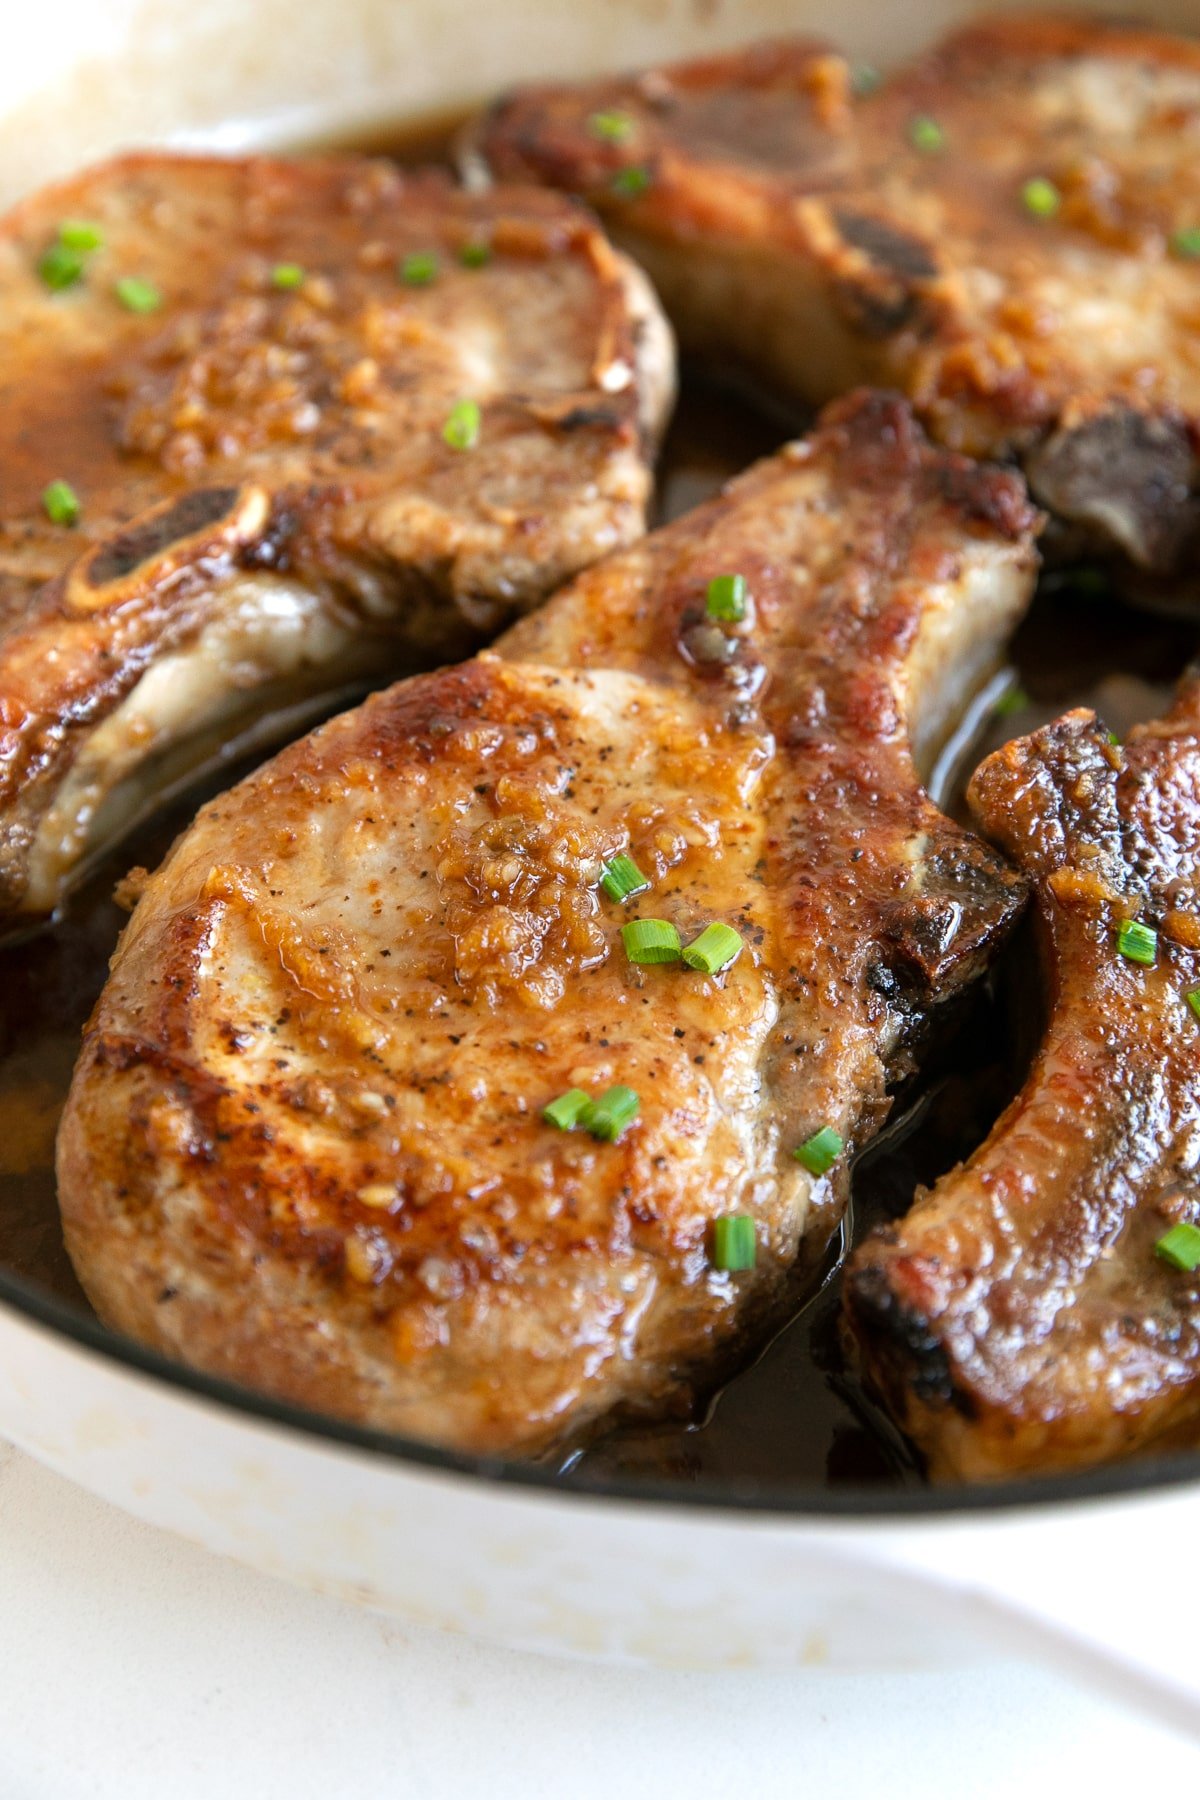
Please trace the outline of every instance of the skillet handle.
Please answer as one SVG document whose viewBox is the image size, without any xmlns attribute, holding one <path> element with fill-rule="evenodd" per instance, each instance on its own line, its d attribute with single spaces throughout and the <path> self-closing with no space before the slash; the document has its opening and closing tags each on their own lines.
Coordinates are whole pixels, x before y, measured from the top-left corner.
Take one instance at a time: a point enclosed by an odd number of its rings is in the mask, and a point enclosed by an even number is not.
<svg viewBox="0 0 1200 1800">
<path fill-rule="evenodd" d="M 1025 1652 L 1055 1661 L 1077 1677 L 1107 1687 L 1117 1697 L 1200 1740 L 1200 1658 L 1196 1652 L 1196 1622 L 1200 1617 L 1200 1485 L 1168 1477 L 1172 1484 L 1138 1495 L 951 1514 L 889 1531 L 884 1561 L 940 1589 L 966 1609 L 971 1624 Z"/>
</svg>

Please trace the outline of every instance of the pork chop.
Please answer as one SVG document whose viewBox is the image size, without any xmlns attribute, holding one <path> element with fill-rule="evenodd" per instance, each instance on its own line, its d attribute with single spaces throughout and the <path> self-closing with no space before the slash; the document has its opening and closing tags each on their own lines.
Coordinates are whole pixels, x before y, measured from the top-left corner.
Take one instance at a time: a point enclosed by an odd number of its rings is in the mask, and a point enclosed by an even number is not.
<svg viewBox="0 0 1200 1800">
<path fill-rule="evenodd" d="M 466 195 L 445 175 L 349 157 L 286 161 L 149 155 L 104 164 L 17 206 L 0 227 L 0 919 L 53 910 L 86 849 L 105 840 L 169 774 L 283 703 L 357 679 L 460 655 L 589 562 L 639 536 L 650 489 L 649 460 L 672 393 L 672 346 L 648 286 L 575 206 L 538 190 Z"/>
<path fill-rule="evenodd" d="M 1031 592 L 1035 519 L 1018 477 L 929 448 L 901 401 L 868 395 L 839 406 L 812 437 L 754 468 L 708 504 L 586 574 L 475 662 L 400 684 L 317 731 L 201 812 L 140 899 L 89 1027 L 59 1139 L 61 1199 L 69 1252 L 102 1318 L 172 1356 L 330 1412 L 469 1450 L 531 1452 L 574 1437 L 616 1407 L 669 1407 L 778 1300 L 802 1246 L 825 1243 L 845 1204 L 848 1156 L 876 1130 L 923 1021 L 978 972 L 1021 906 L 1023 885 L 995 853 L 936 811 L 915 773 L 994 660 Z M 639 961 L 647 935 L 668 961 Z"/>
<path fill-rule="evenodd" d="M 1052 1013 L 1028 1082 L 977 1154 L 922 1195 L 902 1224 L 876 1232 L 854 1255 L 845 1281 L 848 1315 L 867 1373 L 938 1476 L 985 1477 L 1096 1464 L 1174 1435 L 1195 1442 L 1200 1421 L 1200 1276 L 1155 1251 L 1179 1225 L 1186 1245 L 1200 1216 L 1200 683 L 1192 679 L 1164 720 L 1135 728 L 1118 748 L 1089 712 L 1078 711 L 990 756 L 975 775 L 970 798 L 980 827 L 1027 871 L 1035 885 Z"/>
<path fill-rule="evenodd" d="M 807 402 L 821 402 L 863 380 L 901 388 L 940 442 L 971 454 L 1021 459 L 1036 499 L 1059 517 L 1061 550 L 1111 553 L 1161 577 L 1192 576 L 1200 537 L 1200 46 L 1180 38 L 1092 19 L 1027 15 L 976 21 L 883 82 L 812 39 L 788 40 L 630 78 L 523 90 L 491 111 L 475 141 L 497 175 L 531 177 L 583 194 L 650 273 L 686 347 L 735 362 Z"/>
</svg>

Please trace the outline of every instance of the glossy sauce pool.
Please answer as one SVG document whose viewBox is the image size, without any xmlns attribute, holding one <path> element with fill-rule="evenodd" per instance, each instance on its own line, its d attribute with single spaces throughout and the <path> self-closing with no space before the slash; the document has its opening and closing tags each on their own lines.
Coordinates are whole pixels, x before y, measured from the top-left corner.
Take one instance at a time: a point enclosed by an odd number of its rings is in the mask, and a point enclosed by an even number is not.
<svg viewBox="0 0 1200 1800">
<path fill-rule="evenodd" d="M 54 928 L 0 951 L 0 1266 L 80 1309 L 85 1302 L 61 1244 L 53 1180 L 54 1133 L 85 1020 L 100 990 L 124 916 L 111 898 L 116 881 L 136 863 L 154 868 L 202 799 L 249 769 L 246 763 L 205 782 L 123 843 L 97 870 Z M 919 1483 L 920 1474 L 905 1448 L 866 1400 L 842 1357 L 838 1331 L 837 1256 L 832 1253 L 814 1287 L 798 1295 L 791 1321 L 713 1397 L 698 1420 L 612 1429 L 575 1461 L 591 1474 L 756 1489 L 826 1482 Z M 980 983 L 925 1057 L 922 1075 L 897 1100 L 891 1125 L 856 1163 L 846 1237 L 857 1237 L 876 1220 L 905 1211 L 918 1184 L 930 1182 L 974 1148 L 1022 1079 L 1040 1026 L 1030 933 L 1021 930 L 991 980 Z M 1012 648 L 1021 705 L 989 719 L 938 799 L 961 812 L 963 782 L 980 753 L 1074 705 L 1094 705 L 1117 733 L 1161 710 L 1200 637 L 1196 627 L 1135 612 L 1088 580 L 1046 580 Z M 800 426 L 684 368 L 681 399 L 660 466 L 659 519 L 677 516 Z M 439 123 L 383 147 L 408 163 L 445 153 L 450 127 Z"/>
</svg>

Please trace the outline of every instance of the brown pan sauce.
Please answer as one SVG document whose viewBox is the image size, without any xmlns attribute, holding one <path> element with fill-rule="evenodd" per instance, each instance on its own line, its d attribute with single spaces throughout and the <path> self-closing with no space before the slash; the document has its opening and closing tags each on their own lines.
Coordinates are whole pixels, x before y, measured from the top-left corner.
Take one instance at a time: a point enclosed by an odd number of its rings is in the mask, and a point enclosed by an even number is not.
<svg viewBox="0 0 1200 1800">
<path fill-rule="evenodd" d="M 838 1253 L 831 1253 L 784 1328 L 718 1391 L 699 1420 L 616 1426 L 572 1462 L 596 1476 L 729 1486 L 730 1494 L 828 1482 L 915 1484 L 922 1479 L 909 1452 L 861 1392 L 842 1355 L 838 1331 Z M 124 842 L 99 866 L 56 925 L 0 952 L 0 1268 L 80 1309 L 87 1306 L 61 1243 L 53 1177 L 54 1135 L 84 1023 L 103 983 L 124 915 L 111 897 L 118 881 L 132 865 L 156 866 L 202 800 L 252 767 L 257 758 L 203 782 Z M 891 1125 L 857 1163 L 845 1240 L 906 1209 L 916 1184 L 929 1182 L 974 1148 L 1023 1079 L 1041 1023 L 1030 932 L 1023 928 L 997 972 L 977 987 L 925 1058 L 921 1076 L 897 1100 Z M 961 815 L 965 780 L 981 753 L 1075 705 L 1095 706 L 1117 734 L 1162 710 L 1180 673 L 1197 650 L 1200 630 L 1186 622 L 1134 611 L 1089 572 L 1046 578 L 1012 649 L 1022 704 L 988 720 L 942 803 Z M 676 517 L 803 425 L 684 367 L 679 405 L 660 467 L 659 518 Z M 437 121 L 381 146 L 407 164 L 446 155 L 457 121 Z"/>
</svg>

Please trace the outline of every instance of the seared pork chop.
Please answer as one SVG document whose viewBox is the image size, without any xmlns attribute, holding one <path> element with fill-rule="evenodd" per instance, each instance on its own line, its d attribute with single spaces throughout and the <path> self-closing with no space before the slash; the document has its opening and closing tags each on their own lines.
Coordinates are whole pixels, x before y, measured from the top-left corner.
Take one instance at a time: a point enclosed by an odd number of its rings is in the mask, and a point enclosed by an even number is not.
<svg viewBox="0 0 1200 1800">
<path fill-rule="evenodd" d="M 1099 1463 L 1173 1433 L 1195 1439 L 1200 1419 L 1200 1276 L 1166 1262 L 1154 1247 L 1176 1225 L 1200 1225 L 1200 861 L 1200 682 L 1192 680 L 1164 721 L 1134 728 L 1123 748 L 1113 745 L 1090 713 L 1078 711 L 990 756 L 975 775 L 970 796 L 978 822 L 1032 877 L 1044 939 L 1053 1014 L 1027 1083 L 979 1152 L 922 1196 L 904 1222 L 870 1237 L 849 1264 L 846 1291 L 850 1324 L 871 1380 L 940 1476 L 998 1476 Z"/>
<path fill-rule="evenodd" d="M 61 1198 L 69 1252 L 102 1318 L 171 1355 L 327 1411 L 467 1449 L 532 1451 L 572 1437 L 615 1407 L 664 1407 L 779 1298 L 802 1243 L 824 1243 L 845 1203 L 848 1155 L 877 1129 L 922 1020 L 976 974 L 1020 908 L 1023 886 L 997 855 L 935 810 L 915 774 L 1020 617 L 1034 580 L 1033 515 L 1018 477 L 929 448 L 900 401 L 865 395 L 833 411 L 815 435 L 754 468 L 704 507 L 588 573 L 479 660 L 400 684 L 312 734 L 203 811 L 144 891 L 88 1030 L 59 1139 Z M 677 958 L 712 924 L 737 934 L 696 969 Z M 635 961 L 624 939 L 665 939 L 666 963 Z M 646 884 L 621 901 L 611 861 L 621 855 Z"/>
<path fill-rule="evenodd" d="M 51 911 L 85 850 L 111 833 L 165 777 L 164 759 L 187 760 L 282 702 L 396 666 L 457 656 L 595 558 L 638 537 L 650 488 L 649 457 L 672 395 L 672 347 L 647 284 L 570 203 L 531 189 L 468 197 L 447 177 L 354 158 L 283 161 L 154 155 L 124 157 L 35 196 L 0 223 L 0 918 Z"/>
<path fill-rule="evenodd" d="M 862 380 L 902 388 L 939 441 L 970 454 L 1021 458 L 1035 496 L 1067 525 L 1065 548 L 1115 552 L 1159 576 L 1189 575 L 1200 544 L 1200 46 L 1178 38 L 1090 19 L 995 18 L 972 24 L 878 86 L 824 44 L 795 39 L 622 80 L 524 90 L 492 110 L 476 141 L 497 175 L 533 177 L 583 194 L 649 271 L 686 347 L 733 360 L 807 401 L 822 401 Z"/>
</svg>

